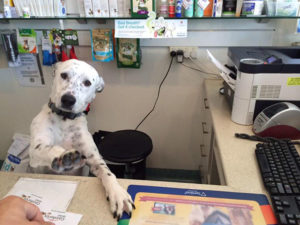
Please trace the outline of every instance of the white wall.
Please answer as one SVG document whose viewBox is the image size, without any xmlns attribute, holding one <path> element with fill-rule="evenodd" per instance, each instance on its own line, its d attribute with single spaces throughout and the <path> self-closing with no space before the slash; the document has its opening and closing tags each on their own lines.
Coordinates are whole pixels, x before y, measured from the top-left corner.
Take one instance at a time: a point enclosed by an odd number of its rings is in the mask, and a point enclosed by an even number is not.
<svg viewBox="0 0 300 225">
<path fill-rule="evenodd" d="M 291 43 L 296 42 L 300 42 L 300 34 L 295 32 L 297 31 L 296 30 L 297 20 L 291 19 L 284 19 L 282 20 L 277 20 L 275 26 L 276 27 L 277 27 L 275 34 L 274 32 L 274 37 L 273 41 L 274 45 L 281 46 L 291 45 Z"/>
<path fill-rule="evenodd" d="M 163 86 L 156 109 L 140 127 L 140 130 L 146 132 L 153 140 L 154 148 L 149 160 L 148 167 L 194 169 L 198 169 L 200 158 L 199 148 L 201 137 L 201 85 L 203 80 L 200 74 L 174 62 L 170 72 Z M 141 120 L 151 108 L 155 99 L 159 83 L 167 70 L 170 59 L 167 48 L 143 48 L 143 64 L 141 69 L 117 69 L 115 62 L 102 64 L 90 62 L 90 48 L 83 48 L 77 49 L 78 57 L 94 65 L 103 77 L 107 85 L 103 92 L 99 94 L 91 106 L 92 110 L 88 116 L 89 128 L 92 133 L 100 129 L 112 131 L 123 129 L 134 129 Z M 48 101 L 49 88 L 52 78 L 52 67 L 43 67 L 45 79 L 47 84 L 45 88 L 27 88 L 19 86 L 12 69 L 0 69 L 0 100 L 1 104 L 0 119 L 0 158 L 4 158 L 14 132 L 28 133 L 31 120 L 38 112 L 43 104 Z M 2 63 L 4 55 L 1 51 Z"/>
<path fill-rule="evenodd" d="M 139 122 L 151 108 L 156 96 L 159 84 L 167 69 L 170 60 L 168 46 L 172 45 L 193 46 L 199 46 L 199 58 L 197 62 L 207 71 L 213 71 L 205 56 L 205 47 L 219 46 L 211 50 L 224 62 L 226 61 L 226 46 L 239 46 L 272 45 L 277 26 L 277 22 L 271 21 L 267 23 L 258 23 L 254 20 L 194 20 L 189 22 L 189 38 L 178 40 L 142 40 L 143 65 L 141 69 L 117 69 L 116 62 L 106 63 L 92 62 L 90 54 L 88 29 L 95 27 L 112 27 L 113 20 L 104 26 L 91 21 L 86 25 L 81 25 L 74 21 L 65 21 L 65 28 L 83 29 L 80 33 L 80 47 L 76 49 L 79 58 L 93 64 L 102 75 L 106 83 L 105 91 L 98 95 L 92 106 L 92 110 L 88 116 L 89 128 L 92 133 L 100 129 L 112 131 L 123 129 L 134 129 Z M 201 104 L 203 93 L 202 87 L 203 77 L 200 73 L 186 68 L 179 64 L 174 63 L 168 77 L 163 85 L 160 97 L 156 109 L 141 126 L 140 129 L 150 135 L 153 141 L 154 149 L 148 161 L 148 167 L 162 168 L 197 169 L 200 163 L 201 122 L 203 118 Z M 52 67 L 43 67 L 44 74 L 46 81 L 46 86 L 42 88 L 36 88 L 20 87 L 16 80 L 13 70 L 7 68 L 5 57 L 1 48 L 0 55 L 0 101 L 1 105 L 0 116 L 0 159 L 4 158 L 11 142 L 11 138 L 14 132 L 28 133 L 31 120 L 38 112 L 43 104 L 47 102 L 52 78 Z M 40 21 L 34 22 L 30 21 L 22 22 L 17 21 L 6 25 L 1 25 L 0 29 L 22 27 L 28 27 L 37 29 L 59 27 L 58 21 Z M 187 61 L 188 65 L 195 66 L 192 62 Z"/>
</svg>

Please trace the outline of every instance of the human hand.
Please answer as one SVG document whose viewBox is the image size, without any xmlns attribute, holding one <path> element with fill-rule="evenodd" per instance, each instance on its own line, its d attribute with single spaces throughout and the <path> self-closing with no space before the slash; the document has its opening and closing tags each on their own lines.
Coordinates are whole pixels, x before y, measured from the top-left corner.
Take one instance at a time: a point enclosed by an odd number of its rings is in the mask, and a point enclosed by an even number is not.
<svg viewBox="0 0 300 225">
<path fill-rule="evenodd" d="M 38 207 L 26 201 L 19 197 L 13 196 L 9 196 L 0 201 L 0 225 L 56 225 L 54 224 L 49 222 L 45 222 L 40 211 Z"/>
</svg>

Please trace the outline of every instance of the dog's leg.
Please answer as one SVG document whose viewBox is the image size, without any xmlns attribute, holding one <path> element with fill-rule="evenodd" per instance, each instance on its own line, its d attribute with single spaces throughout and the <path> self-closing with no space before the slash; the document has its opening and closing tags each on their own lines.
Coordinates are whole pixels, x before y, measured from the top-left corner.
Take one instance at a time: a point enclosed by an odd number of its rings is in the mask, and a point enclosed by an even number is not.
<svg viewBox="0 0 300 225">
<path fill-rule="evenodd" d="M 124 210 L 130 215 L 133 208 L 135 207 L 130 196 L 125 189 L 120 186 L 114 174 L 110 171 L 105 162 L 101 156 L 96 146 L 90 133 L 86 130 L 81 132 L 81 137 L 76 144 L 75 142 L 73 148 L 76 149 L 86 156 L 87 163 L 90 167 L 90 171 L 96 176 L 100 178 L 105 189 L 106 193 L 107 200 L 109 200 L 111 210 L 115 218 L 120 219 Z"/>
<path fill-rule="evenodd" d="M 29 152 L 30 156 L 30 166 L 34 168 L 42 166 L 43 167 L 47 167 L 50 169 L 52 165 L 54 159 L 61 156 L 66 150 L 60 146 L 56 145 L 53 145 L 53 142 L 49 136 L 45 135 L 40 135 L 38 136 L 33 137 L 35 138 L 31 138 L 30 148 Z"/>
<path fill-rule="evenodd" d="M 73 149 L 71 150 L 67 150 L 62 147 L 57 145 L 53 145 L 51 140 L 47 136 L 47 138 L 36 137 L 31 140 L 30 151 L 30 166 L 34 168 L 39 167 L 46 167 L 56 172 L 60 173 L 66 171 L 68 171 L 82 167 L 86 163 L 86 159 L 84 155 L 77 151 Z"/>
</svg>

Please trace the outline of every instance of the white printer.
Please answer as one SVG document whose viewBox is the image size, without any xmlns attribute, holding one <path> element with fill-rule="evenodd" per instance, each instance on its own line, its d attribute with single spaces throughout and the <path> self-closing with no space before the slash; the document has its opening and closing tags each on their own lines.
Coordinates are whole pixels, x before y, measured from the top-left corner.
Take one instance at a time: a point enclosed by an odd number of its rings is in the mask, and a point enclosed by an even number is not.
<svg viewBox="0 0 300 225">
<path fill-rule="evenodd" d="M 225 75 L 227 77 L 224 87 L 224 93 L 226 97 L 232 104 L 232 109 L 231 120 L 239 124 L 246 125 L 251 125 L 258 114 L 264 109 L 269 106 L 279 102 L 290 102 L 300 107 L 300 48 L 290 47 L 228 47 L 228 63 L 226 66 L 228 69 Z"/>
</svg>

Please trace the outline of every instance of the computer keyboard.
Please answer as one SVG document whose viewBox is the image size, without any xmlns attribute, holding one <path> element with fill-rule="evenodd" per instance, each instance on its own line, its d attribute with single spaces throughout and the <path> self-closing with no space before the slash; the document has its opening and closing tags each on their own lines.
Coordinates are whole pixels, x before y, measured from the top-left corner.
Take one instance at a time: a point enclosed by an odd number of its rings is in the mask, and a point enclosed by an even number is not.
<svg viewBox="0 0 300 225">
<path fill-rule="evenodd" d="M 260 143 L 256 145 L 256 149 L 255 151 L 264 184 L 271 197 L 273 208 L 279 224 L 286 225 L 286 224 L 290 225 L 300 225 L 300 157 L 293 143 L 289 141 L 280 141 L 274 142 Z"/>
</svg>

